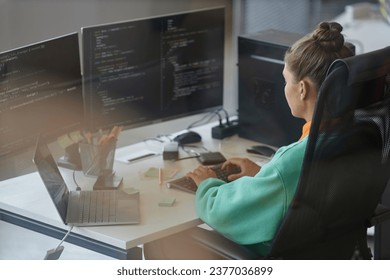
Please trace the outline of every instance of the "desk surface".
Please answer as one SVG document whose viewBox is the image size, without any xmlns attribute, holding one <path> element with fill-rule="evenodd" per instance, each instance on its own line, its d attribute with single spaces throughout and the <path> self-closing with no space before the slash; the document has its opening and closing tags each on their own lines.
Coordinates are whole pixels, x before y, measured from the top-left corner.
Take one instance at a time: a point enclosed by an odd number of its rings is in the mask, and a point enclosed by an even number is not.
<svg viewBox="0 0 390 280">
<path fill-rule="evenodd" d="M 345 34 L 346 40 L 351 42 L 356 45 L 356 53 L 359 54 L 368 52 L 390 46 L 390 24 L 385 21 L 380 14 L 375 12 L 371 12 L 364 17 L 356 19 L 350 19 L 347 13 L 345 12 L 339 16 L 334 20 L 343 25 L 343 34 Z"/>
<path fill-rule="evenodd" d="M 121 187 L 125 190 L 138 190 L 140 194 L 140 201 L 141 223 L 137 225 L 120 226 L 74 227 L 72 232 L 77 234 L 124 250 L 128 250 L 141 244 L 202 224 L 196 213 L 194 195 L 177 190 L 167 188 L 165 184 L 161 187 L 157 178 L 146 178 L 143 173 L 151 167 L 174 169 L 178 170 L 176 177 L 184 175 L 188 171 L 199 165 L 197 159 L 188 159 L 174 162 L 163 160 L 161 155 L 162 144 L 153 141 L 149 141 L 118 149 L 119 156 L 123 158 L 123 153 L 132 153 L 144 149 L 152 150 L 161 154 L 135 162 L 126 164 L 120 161 L 115 161 L 114 168 L 116 174 L 123 177 L 123 183 Z M 69 229 L 62 222 L 37 172 L 32 173 L 0 182 L 0 209 L 65 230 Z M 244 149 L 256 142 L 238 138 L 236 135 L 229 139 L 217 140 L 211 138 L 211 125 L 207 125 L 194 129 L 202 134 L 202 145 L 211 151 L 221 151 L 226 157 L 241 156 L 248 156 Z M 80 171 L 76 171 L 75 179 L 82 189 L 91 189 L 96 178 L 86 176 Z M 70 189 L 76 189 L 72 170 L 60 169 Z M 175 204 L 171 207 L 162 207 L 158 205 L 160 200 L 166 196 L 177 198 Z M 268 160 L 255 155 L 254 160 L 261 164 Z M 188 155 L 181 151 L 180 158 Z"/>
</svg>

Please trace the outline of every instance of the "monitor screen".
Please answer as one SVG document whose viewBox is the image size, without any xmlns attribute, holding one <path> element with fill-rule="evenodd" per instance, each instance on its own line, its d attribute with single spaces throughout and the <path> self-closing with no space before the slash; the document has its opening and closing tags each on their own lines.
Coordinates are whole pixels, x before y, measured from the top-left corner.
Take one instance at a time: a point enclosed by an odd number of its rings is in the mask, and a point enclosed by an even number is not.
<svg viewBox="0 0 390 280">
<path fill-rule="evenodd" d="M 41 135 L 47 139 L 54 139 L 63 134 L 80 128 L 83 120 L 83 105 L 78 34 L 73 33 L 45 41 L 0 53 L 0 157 L 35 145 L 37 136 Z"/>
<path fill-rule="evenodd" d="M 225 11 L 223 7 L 205 10 L 96 26 L 82 28 L 83 64 L 83 82 L 87 125 L 90 130 L 105 129 L 117 124 L 127 128 L 134 127 L 213 110 L 223 107 L 224 25 Z"/>
</svg>

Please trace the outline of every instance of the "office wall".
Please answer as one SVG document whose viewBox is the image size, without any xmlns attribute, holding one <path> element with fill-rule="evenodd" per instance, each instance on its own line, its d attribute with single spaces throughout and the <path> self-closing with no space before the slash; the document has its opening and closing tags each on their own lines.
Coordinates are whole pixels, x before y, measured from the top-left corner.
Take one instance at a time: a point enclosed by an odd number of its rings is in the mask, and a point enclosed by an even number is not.
<svg viewBox="0 0 390 280">
<path fill-rule="evenodd" d="M 231 113 L 235 113 L 237 108 L 236 71 L 236 48 L 232 38 L 232 6 L 233 0 L 0 0 L 0 52 L 77 31 L 86 26 L 150 17 L 220 6 L 226 6 L 226 21 L 225 62 L 224 107 Z M 201 116 L 195 116 L 130 130 L 124 132 L 118 144 L 120 146 L 137 142 L 145 138 L 154 136 L 158 133 L 169 133 L 185 128 L 191 123 L 198 120 Z M 21 156 L 19 160 L 0 162 L 1 173 L 17 172 L 25 168 L 25 159 Z M 25 157 L 30 161 L 29 155 Z M 62 151 L 58 151 L 59 156 Z"/>
<path fill-rule="evenodd" d="M 364 1 L 358 0 L 277 0 L 238 0 L 242 2 L 243 16 L 240 27 L 242 33 L 250 33 L 257 32 L 268 29 L 273 29 L 301 34 L 305 34 L 312 31 L 320 21 L 328 20 L 332 20 L 340 14 L 344 12 L 345 6 L 355 4 L 361 2 L 367 2 L 377 4 L 378 0 L 366 0 Z"/>
<path fill-rule="evenodd" d="M 9 49 L 53 37 L 80 30 L 80 27 L 117 21 L 121 21 L 161 15 L 218 6 L 227 6 L 229 14 L 231 12 L 229 0 L 0 0 L 0 51 Z"/>
</svg>

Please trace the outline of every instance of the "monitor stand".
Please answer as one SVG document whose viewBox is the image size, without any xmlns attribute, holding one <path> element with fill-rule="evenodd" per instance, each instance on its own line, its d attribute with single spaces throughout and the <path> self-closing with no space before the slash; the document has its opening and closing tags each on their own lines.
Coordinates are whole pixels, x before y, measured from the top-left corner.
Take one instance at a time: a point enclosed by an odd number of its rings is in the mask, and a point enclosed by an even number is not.
<svg viewBox="0 0 390 280">
<path fill-rule="evenodd" d="M 111 169 L 109 172 L 103 172 L 103 174 L 98 176 L 98 177 L 93 187 L 93 190 L 107 190 L 114 189 L 118 188 L 121 184 L 124 178 L 116 175 L 115 174 Z"/>
<path fill-rule="evenodd" d="M 82 170 L 81 159 L 79 151 L 79 144 L 77 143 L 73 143 L 75 144 L 72 144 L 66 148 L 65 149 L 65 155 L 59 158 L 57 161 L 58 166 L 73 170 Z"/>
</svg>

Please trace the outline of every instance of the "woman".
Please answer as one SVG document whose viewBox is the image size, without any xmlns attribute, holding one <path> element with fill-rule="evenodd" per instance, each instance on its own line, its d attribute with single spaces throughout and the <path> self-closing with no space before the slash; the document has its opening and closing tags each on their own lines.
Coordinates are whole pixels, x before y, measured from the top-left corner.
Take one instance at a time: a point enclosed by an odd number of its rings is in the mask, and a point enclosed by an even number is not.
<svg viewBox="0 0 390 280">
<path fill-rule="evenodd" d="M 196 208 L 199 216 L 204 222 L 229 239 L 239 244 L 245 245 L 257 254 L 265 256 L 268 252 L 273 239 L 286 213 L 297 187 L 311 123 L 318 91 L 325 78 L 328 67 L 335 59 L 348 57 L 353 55 L 353 51 L 344 42 L 341 25 L 334 22 L 321 22 L 313 33 L 302 38 L 289 48 L 285 55 L 285 66 L 283 72 L 285 83 L 285 95 L 293 117 L 303 118 L 306 122 L 302 130 L 302 135 L 298 141 L 279 149 L 270 162 L 262 167 L 246 158 L 232 158 L 224 163 L 223 168 L 229 168 L 233 165 L 239 166 L 242 172 L 229 176 L 230 183 L 226 183 L 216 178 L 214 171 L 210 168 L 201 166 L 186 175 L 195 181 L 198 186 L 196 194 Z M 191 258 L 191 256 L 179 256 L 166 252 L 166 258 Z M 165 242 L 176 239 L 176 245 L 180 238 L 180 234 L 175 237 L 167 238 Z M 195 258 L 202 258 L 202 252 Z"/>
</svg>

